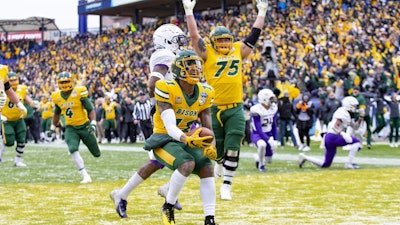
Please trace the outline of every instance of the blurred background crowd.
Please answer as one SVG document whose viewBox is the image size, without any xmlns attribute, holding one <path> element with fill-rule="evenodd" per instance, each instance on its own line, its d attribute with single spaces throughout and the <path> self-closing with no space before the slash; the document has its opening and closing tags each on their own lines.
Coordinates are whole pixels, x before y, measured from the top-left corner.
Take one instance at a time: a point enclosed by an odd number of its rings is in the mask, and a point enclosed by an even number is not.
<svg viewBox="0 0 400 225">
<path fill-rule="evenodd" d="M 361 93 L 373 93 L 368 99 L 377 99 L 398 92 L 400 85 L 400 25 L 398 20 L 400 16 L 400 5 L 398 1 L 378 0 L 353 1 L 349 0 L 270 0 L 267 24 L 252 55 L 245 60 L 243 87 L 246 94 L 243 101 L 256 102 L 256 93 L 263 88 L 273 88 L 280 99 L 286 93 L 293 102 L 306 95 L 316 102 L 317 109 L 321 101 L 331 95 L 336 99 L 341 99 L 345 96 L 353 94 L 353 88 L 357 87 Z M 113 101 L 122 104 L 127 97 L 135 99 L 139 92 L 147 92 L 147 83 L 149 71 L 149 57 L 154 50 L 152 44 L 152 33 L 159 25 L 173 22 L 187 32 L 184 21 L 175 20 L 171 21 L 160 21 L 139 27 L 133 33 L 129 28 L 109 30 L 99 34 L 89 34 L 64 37 L 55 42 L 46 41 L 40 45 L 32 41 L 1 42 L 0 51 L 0 60 L 7 60 L 10 70 L 17 72 L 21 83 L 27 85 L 33 98 L 40 99 L 57 89 L 56 75 L 63 70 L 73 72 L 77 84 L 86 86 L 93 101 L 111 93 Z M 249 35 L 252 28 L 248 25 L 253 23 L 256 17 L 256 9 L 249 6 L 245 11 L 231 10 L 223 14 L 206 12 L 195 14 L 200 31 L 209 32 L 214 26 L 221 25 L 227 26 L 238 40 L 242 40 Z M 372 116 L 376 107 L 371 107 L 369 114 Z"/>
</svg>

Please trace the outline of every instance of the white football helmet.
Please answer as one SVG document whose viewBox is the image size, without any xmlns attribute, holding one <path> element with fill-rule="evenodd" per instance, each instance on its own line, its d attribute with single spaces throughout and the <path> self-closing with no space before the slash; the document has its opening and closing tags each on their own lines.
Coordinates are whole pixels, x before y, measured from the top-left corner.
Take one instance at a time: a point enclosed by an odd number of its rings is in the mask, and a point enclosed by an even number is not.
<svg viewBox="0 0 400 225">
<path fill-rule="evenodd" d="M 182 49 L 183 51 L 183 47 L 188 45 L 188 41 L 187 38 L 184 33 L 178 26 L 171 24 L 166 24 L 162 25 L 156 29 L 153 35 L 153 43 L 156 49 L 168 49 L 175 53 L 177 55 Z"/>
<path fill-rule="evenodd" d="M 269 106 L 273 103 L 275 102 L 276 97 L 274 93 L 269 89 L 263 89 L 259 91 L 258 96 L 258 102 Z"/>
<path fill-rule="evenodd" d="M 358 100 L 355 97 L 351 96 L 347 96 L 342 99 L 342 105 L 348 112 L 355 113 L 357 112 L 359 104 Z"/>
</svg>

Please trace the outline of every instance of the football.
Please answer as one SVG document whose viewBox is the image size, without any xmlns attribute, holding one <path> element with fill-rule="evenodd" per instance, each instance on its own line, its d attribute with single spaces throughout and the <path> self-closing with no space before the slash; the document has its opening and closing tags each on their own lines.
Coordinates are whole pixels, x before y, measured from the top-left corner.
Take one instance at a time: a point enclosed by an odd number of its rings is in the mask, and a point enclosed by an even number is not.
<svg viewBox="0 0 400 225">
<path fill-rule="evenodd" d="M 196 127 L 192 129 L 186 134 L 189 136 L 193 134 L 197 129 L 202 128 L 202 130 L 199 135 L 201 137 L 208 136 L 212 136 L 213 138 L 206 141 L 210 143 L 212 142 L 214 138 L 214 134 L 213 131 L 205 127 Z"/>
</svg>

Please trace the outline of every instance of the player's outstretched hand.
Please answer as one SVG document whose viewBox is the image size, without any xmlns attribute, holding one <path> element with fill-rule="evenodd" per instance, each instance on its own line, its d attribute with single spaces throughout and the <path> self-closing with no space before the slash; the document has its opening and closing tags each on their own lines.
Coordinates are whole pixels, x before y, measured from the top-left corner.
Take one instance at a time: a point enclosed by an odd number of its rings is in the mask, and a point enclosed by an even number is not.
<svg viewBox="0 0 400 225">
<path fill-rule="evenodd" d="M 261 16 L 265 16 L 267 11 L 268 11 L 268 0 L 257 0 L 257 5 L 256 5 L 258 9 L 258 15 Z"/>
<path fill-rule="evenodd" d="M 202 129 L 200 128 L 198 128 L 191 136 L 187 136 L 186 139 L 186 144 L 190 147 L 195 148 L 199 148 L 203 149 L 209 146 L 211 146 L 211 143 L 210 143 L 213 138 L 212 136 L 208 136 L 200 137 L 199 135 Z"/>
<path fill-rule="evenodd" d="M 185 13 L 188 17 L 188 15 L 193 15 L 193 10 L 196 3 L 196 0 L 182 0 L 183 5 L 185 12 Z"/>
</svg>

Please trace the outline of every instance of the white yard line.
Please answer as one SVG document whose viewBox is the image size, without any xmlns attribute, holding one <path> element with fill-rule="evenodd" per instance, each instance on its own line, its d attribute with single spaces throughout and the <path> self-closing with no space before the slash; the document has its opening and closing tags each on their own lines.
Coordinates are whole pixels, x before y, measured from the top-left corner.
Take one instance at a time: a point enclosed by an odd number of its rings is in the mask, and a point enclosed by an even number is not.
<svg viewBox="0 0 400 225">
<path fill-rule="evenodd" d="M 384 165 L 400 165 L 400 159 L 392 158 L 382 158 L 360 157 L 356 157 L 354 162 L 360 164 Z M 142 147 L 133 146 L 129 146 L 109 145 L 100 145 L 101 151 L 115 151 L 138 152 L 146 152 Z M 279 153 L 283 150 L 278 150 L 273 157 L 274 160 L 281 160 L 298 161 L 298 155 L 292 154 L 285 154 Z M 67 148 L 65 143 L 54 142 L 52 143 L 28 144 L 26 145 L 30 146 L 54 148 Z M 334 162 L 345 163 L 348 157 L 340 156 L 335 156 Z M 253 158 L 254 153 L 246 152 L 242 152 L 240 156 L 241 157 L 249 158 Z M 308 155 L 323 159 L 321 155 L 314 155 L 310 152 L 304 154 Z M 87 149 L 85 145 L 81 143 L 80 149 Z"/>
</svg>

